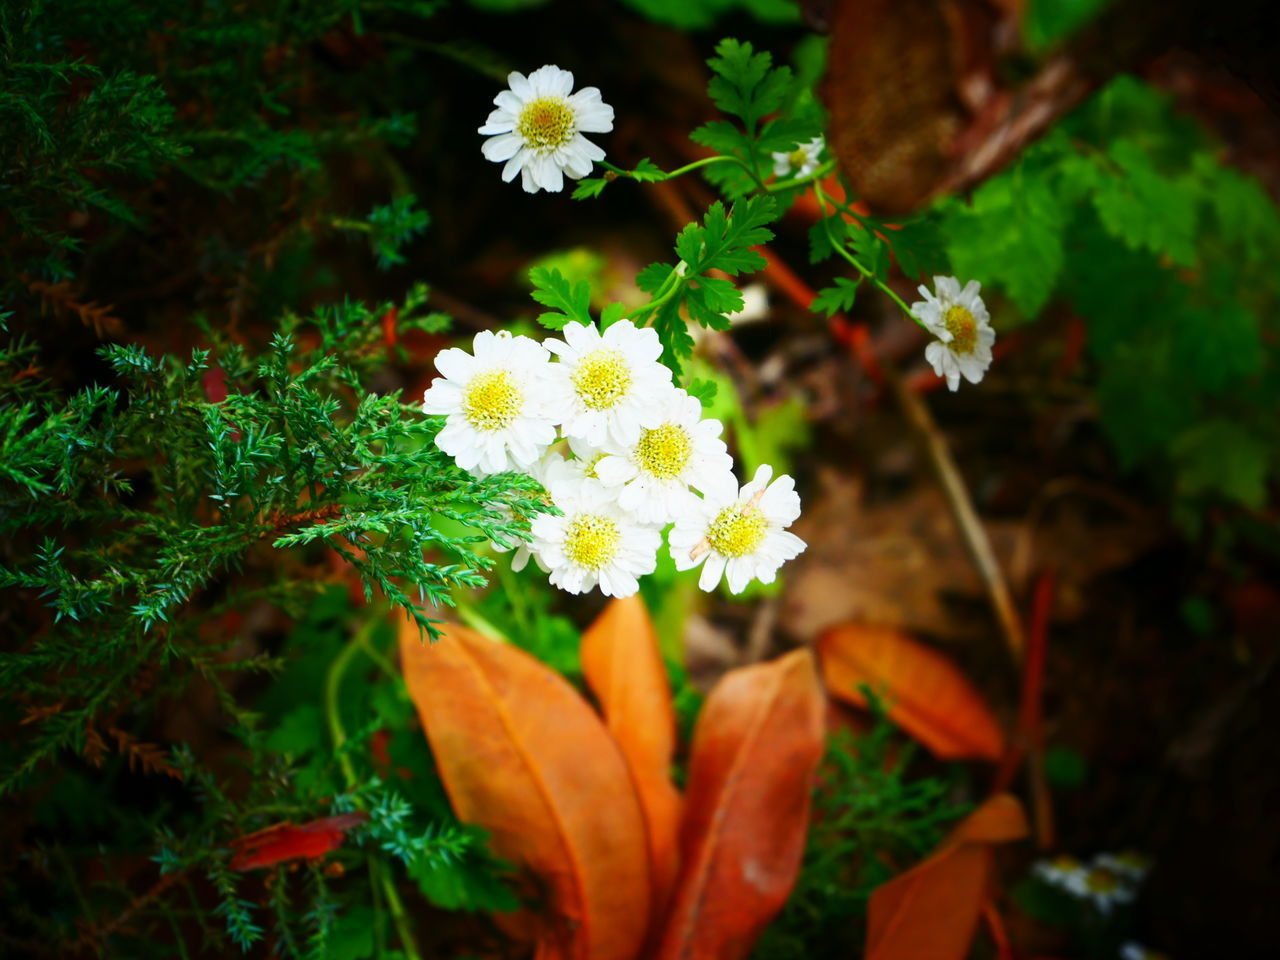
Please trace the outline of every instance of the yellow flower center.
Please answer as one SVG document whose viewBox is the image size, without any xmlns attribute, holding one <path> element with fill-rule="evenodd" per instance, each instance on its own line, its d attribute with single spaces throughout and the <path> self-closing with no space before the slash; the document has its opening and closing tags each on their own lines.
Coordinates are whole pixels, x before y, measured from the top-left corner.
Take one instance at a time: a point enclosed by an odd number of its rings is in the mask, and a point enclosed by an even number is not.
<svg viewBox="0 0 1280 960">
<path fill-rule="evenodd" d="M 588 408 L 596 410 L 607 409 L 615 405 L 632 384 L 632 376 L 622 351 L 606 348 L 600 348 L 586 355 L 578 364 L 572 376 L 572 382 L 579 396 Z"/>
<path fill-rule="evenodd" d="M 504 370 L 492 370 L 475 376 L 464 390 L 462 402 L 463 413 L 470 424 L 479 430 L 497 430 L 509 426 L 519 413 L 523 402 L 523 394 L 510 373 Z"/>
<path fill-rule="evenodd" d="M 806 151 L 802 148 L 798 148 L 788 155 L 788 161 L 793 170 L 797 171 L 802 168 L 809 161 L 809 157 Z"/>
<path fill-rule="evenodd" d="M 596 572 L 611 562 L 617 552 L 620 539 L 620 533 L 617 523 L 608 518 L 590 514 L 578 514 L 568 524 L 564 544 L 565 556 L 579 567 Z"/>
<path fill-rule="evenodd" d="M 958 304 L 952 304 L 943 315 L 943 322 L 946 328 L 953 336 L 948 346 L 953 353 L 962 354 L 968 354 L 973 351 L 977 343 L 977 323 L 972 313 L 966 308 Z"/>
<path fill-rule="evenodd" d="M 683 471 L 691 456 L 693 447 L 688 431 L 677 424 L 665 424 L 653 429 L 644 429 L 636 449 L 636 459 L 643 470 L 660 479 L 670 479 L 676 477 Z"/>
<path fill-rule="evenodd" d="M 565 100 L 557 96 L 544 96 L 528 102 L 521 111 L 517 120 L 517 130 L 527 146 L 538 152 L 549 152 L 569 142 L 575 134 L 575 113 Z"/>
<path fill-rule="evenodd" d="M 762 511 L 757 507 L 748 505 L 742 506 L 734 505 L 722 510 L 707 529 L 707 541 L 716 552 L 728 557 L 741 557 L 754 551 L 762 542 L 767 531 L 767 521 Z"/>
<path fill-rule="evenodd" d="M 585 477 L 593 479 L 599 479 L 596 469 L 601 460 L 607 455 L 604 453 L 599 453 L 592 458 L 585 466 L 583 472 Z"/>
<path fill-rule="evenodd" d="M 1060 855 L 1051 861 L 1051 866 L 1059 870 L 1068 871 L 1079 869 L 1081 865 L 1079 860 L 1069 855 Z"/>
<path fill-rule="evenodd" d="M 1086 886 L 1092 893 L 1110 893 L 1116 890 L 1120 885 L 1118 877 L 1110 871 L 1103 868 L 1096 868 L 1091 870 L 1086 879 Z"/>
</svg>

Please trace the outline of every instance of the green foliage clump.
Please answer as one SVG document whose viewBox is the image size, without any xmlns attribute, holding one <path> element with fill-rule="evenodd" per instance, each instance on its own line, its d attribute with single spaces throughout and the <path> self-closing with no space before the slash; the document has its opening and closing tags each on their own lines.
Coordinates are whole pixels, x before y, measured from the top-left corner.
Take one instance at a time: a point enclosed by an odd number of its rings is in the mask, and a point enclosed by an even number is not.
<svg viewBox="0 0 1280 960">
<path fill-rule="evenodd" d="M 1004 292 L 1022 317 L 1033 318 L 1055 301 L 1075 308 L 1087 324 L 1089 351 L 1096 365 L 1102 425 L 1126 467 L 1149 467 L 1169 476 L 1182 519 L 1193 524 L 1203 505 L 1225 499 L 1255 510 L 1264 505 L 1266 486 L 1279 468 L 1280 433 L 1273 412 L 1280 401 L 1280 364 L 1273 348 L 1280 280 L 1273 266 L 1280 254 L 1280 214 L 1256 182 L 1221 163 L 1214 144 L 1192 121 L 1175 113 L 1164 97 L 1136 80 L 1122 76 L 1027 151 L 1011 169 L 977 188 L 971 200 L 944 202 L 941 227 L 954 271 Z"/>
<path fill-rule="evenodd" d="M 314 576 L 291 564 L 281 550 L 325 546 L 349 562 L 363 582 L 366 598 L 378 593 L 406 611 L 428 635 L 436 630 L 428 609 L 450 602 L 451 589 L 481 585 L 491 560 L 472 548 L 488 540 L 511 543 L 525 534 L 528 517 L 540 509 L 533 480 L 509 474 L 479 480 L 459 470 L 431 442 L 438 425 L 394 393 L 381 395 L 365 390 L 361 375 L 385 359 L 379 310 L 348 304 L 304 318 L 288 314 L 267 349 L 258 357 L 209 330 L 214 350 L 197 350 L 189 361 L 154 357 L 137 345 L 110 345 L 101 350 L 118 384 L 94 386 L 62 400 L 30 378 L 17 380 L 21 394 L 0 406 L 0 505 L 6 537 L 35 546 L 29 559 L 0 567 L 0 586 L 29 591 L 53 612 L 52 623 L 37 623 L 25 649 L 0 656 L 0 682 L 23 691 L 30 711 L 62 703 L 46 720 L 32 725 L 0 788 L 8 793 L 61 748 L 81 748 L 86 728 L 128 691 L 125 681 L 151 662 L 170 675 L 207 670 L 230 641 L 201 639 L 210 621 L 259 600 L 304 597 Z M 418 315 L 426 291 L 420 287 L 398 309 L 400 329 L 441 329 L 440 315 Z M 22 344 L 0 355 L 6 373 L 25 362 Z M 442 519 L 465 526 L 464 532 L 441 530 Z"/>
<path fill-rule="evenodd" d="M 180 217 L 185 224 L 231 219 L 225 201 L 252 190 L 258 212 L 278 211 L 272 229 L 284 235 L 325 226 L 370 232 L 375 254 L 386 264 L 398 262 L 395 250 L 426 223 L 407 191 L 360 222 L 331 209 L 335 159 L 363 152 L 394 168 L 388 147 L 404 146 L 417 130 L 412 112 L 387 108 L 383 92 L 395 62 L 370 56 L 359 36 L 367 22 L 430 17 L 441 4 L 427 0 L 326 0 L 286 10 L 274 4 L 191 4 L 175 0 L 141 4 L 126 0 L 66 0 L 59 2 L 0 1 L 0 72 L 6 93 L 0 104 L 0 171 L 8 216 L 0 230 L 8 293 L 25 277 L 58 282 L 79 272 L 83 261 L 155 229 L 174 230 L 171 194 L 184 194 Z M 182 238 L 198 247 L 193 256 L 211 256 L 228 242 L 223 230 L 192 236 Z"/>
</svg>

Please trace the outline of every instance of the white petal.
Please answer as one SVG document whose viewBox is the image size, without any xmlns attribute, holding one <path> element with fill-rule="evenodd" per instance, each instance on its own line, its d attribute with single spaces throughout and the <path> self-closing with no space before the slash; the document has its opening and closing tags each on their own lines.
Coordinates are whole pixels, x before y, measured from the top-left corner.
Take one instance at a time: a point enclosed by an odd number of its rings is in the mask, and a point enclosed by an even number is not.
<svg viewBox="0 0 1280 960">
<path fill-rule="evenodd" d="M 524 102 L 526 102 L 535 96 L 532 86 L 527 78 L 522 74 L 518 72 L 513 72 L 508 75 L 507 81 L 512 92 Z"/>
<path fill-rule="evenodd" d="M 482 146 L 482 152 L 486 159 L 495 162 L 501 162 L 509 160 L 520 150 L 523 144 L 522 137 L 509 133 L 492 137 L 484 142 Z"/>
<path fill-rule="evenodd" d="M 699 588 L 707 592 L 713 590 L 719 583 L 725 570 L 726 560 L 723 555 L 712 552 L 707 558 L 699 578 Z"/>
<path fill-rule="evenodd" d="M 501 173 L 501 177 L 504 182 L 510 182 L 517 174 L 522 172 L 532 155 L 527 149 L 521 149 L 508 160 Z"/>
</svg>

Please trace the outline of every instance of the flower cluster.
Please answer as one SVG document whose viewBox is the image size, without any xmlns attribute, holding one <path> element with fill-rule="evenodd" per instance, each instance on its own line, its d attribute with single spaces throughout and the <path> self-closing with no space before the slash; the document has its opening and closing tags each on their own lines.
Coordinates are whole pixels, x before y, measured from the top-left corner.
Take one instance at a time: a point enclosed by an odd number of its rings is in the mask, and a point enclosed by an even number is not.
<svg viewBox="0 0 1280 960">
<path fill-rule="evenodd" d="M 621 319 L 601 332 L 596 326 L 573 322 L 564 327 L 563 338 L 538 342 L 528 337 L 484 331 L 475 336 L 471 354 L 459 348 L 444 349 L 435 360 L 439 376 L 424 394 L 423 412 L 446 417 L 435 443 L 461 467 L 481 476 L 510 469 L 525 472 L 540 481 L 560 515 L 539 514 L 531 525 L 531 542 L 517 550 L 512 567 L 521 570 L 531 555 L 553 584 L 575 594 L 597 587 L 607 596 L 627 596 L 638 591 L 638 577 L 654 571 L 663 527 L 673 524 L 667 541 L 678 570 L 702 566 L 699 585 L 710 592 L 724 577 L 735 594 L 751 581 L 772 582 L 780 565 L 803 551 L 805 543 L 786 529 L 800 514 L 800 502 L 790 476 L 772 477 L 771 467 L 761 466 L 749 483 L 739 486 L 718 420 L 702 419 L 700 401 L 674 385 L 670 370 L 658 361 L 662 349 L 656 332 Z M 560 440 L 567 449 L 552 449 Z"/>
<path fill-rule="evenodd" d="M 1149 869 L 1148 860 L 1135 852 L 1126 852 L 1118 854 L 1101 853 L 1087 864 L 1067 855 L 1039 862 L 1033 868 L 1034 874 L 1045 883 L 1093 904 L 1100 913 L 1109 914 L 1116 905 L 1134 901 L 1138 887 Z"/>
</svg>

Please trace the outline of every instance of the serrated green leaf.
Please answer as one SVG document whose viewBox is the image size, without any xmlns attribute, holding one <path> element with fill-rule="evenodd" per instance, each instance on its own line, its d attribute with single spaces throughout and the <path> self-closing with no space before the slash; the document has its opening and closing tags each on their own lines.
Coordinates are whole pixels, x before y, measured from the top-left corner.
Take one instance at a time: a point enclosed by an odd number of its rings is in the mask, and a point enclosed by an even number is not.
<svg viewBox="0 0 1280 960">
<path fill-rule="evenodd" d="M 686 387 L 686 392 L 698 399 L 705 410 L 714 403 L 718 389 L 718 385 L 715 381 L 695 378 Z"/>
<path fill-rule="evenodd" d="M 590 286 L 583 280 L 571 285 L 557 269 L 534 267 L 529 274 L 534 289 L 531 294 L 534 300 L 543 305 L 553 308 L 554 312 L 538 315 L 537 322 L 551 329 L 560 329 L 570 322 L 577 322 L 590 325 L 592 321 L 590 310 Z"/>
<path fill-rule="evenodd" d="M 599 178 L 586 178 L 578 181 L 571 198 L 577 200 L 594 198 L 602 193 L 608 182 L 604 177 Z"/>
<path fill-rule="evenodd" d="M 833 286 L 821 289 L 808 308 L 813 311 L 825 313 L 829 317 L 837 313 L 847 312 L 853 308 L 860 280 L 841 277 L 837 277 Z"/>
<path fill-rule="evenodd" d="M 1106 153 L 1119 172 L 1100 177 L 1092 199 L 1100 220 L 1111 234 L 1135 249 L 1143 248 L 1168 257 L 1178 264 L 1189 267 L 1195 260 L 1196 207 L 1193 197 L 1184 184 L 1161 173 L 1141 146 L 1128 139 L 1121 139 L 1114 142 Z"/>
</svg>

